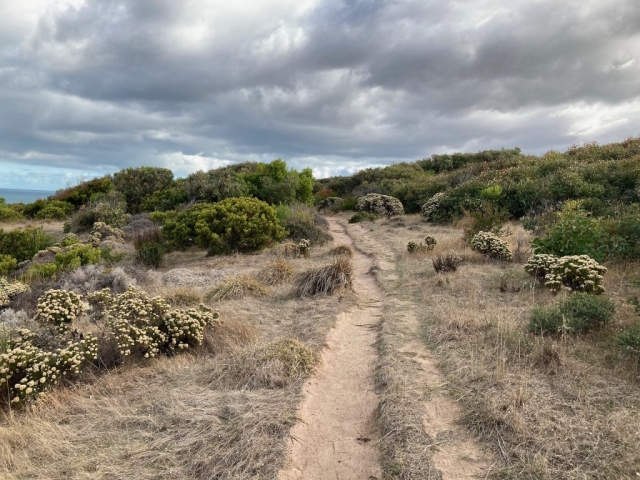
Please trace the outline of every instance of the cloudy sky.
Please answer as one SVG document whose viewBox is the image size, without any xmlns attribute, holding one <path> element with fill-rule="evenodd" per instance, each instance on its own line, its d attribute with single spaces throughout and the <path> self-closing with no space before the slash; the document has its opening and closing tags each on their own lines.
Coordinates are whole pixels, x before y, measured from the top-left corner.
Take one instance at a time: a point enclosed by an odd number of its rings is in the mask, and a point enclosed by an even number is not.
<svg viewBox="0 0 640 480">
<path fill-rule="evenodd" d="M 99 175 L 129 166 L 152 165 L 169 167 L 178 175 L 246 160 L 268 161 L 280 157 L 296 168 L 311 166 L 317 176 L 349 173 L 363 167 L 423 158 L 433 153 L 519 146 L 526 152 L 539 153 L 589 141 L 609 142 L 640 134 L 640 1 L 629 0 L 211 0 L 0 0 L 0 187 L 55 190 L 82 177 Z"/>
</svg>

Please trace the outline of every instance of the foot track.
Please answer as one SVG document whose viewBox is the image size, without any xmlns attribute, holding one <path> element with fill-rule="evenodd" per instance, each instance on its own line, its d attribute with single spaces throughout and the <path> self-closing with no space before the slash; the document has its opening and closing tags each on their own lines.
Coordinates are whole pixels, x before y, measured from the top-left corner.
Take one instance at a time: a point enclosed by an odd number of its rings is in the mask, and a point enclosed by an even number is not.
<svg viewBox="0 0 640 480">
<path fill-rule="evenodd" d="M 372 260 L 354 248 L 352 240 L 341 225 L 332 218 L 328 218 L 330 229 L 336 244 L 347 244 L 353 248 L 354 289 L 359 297 L 358 305 L 337 318 L 336 324 L 327 337 L 327 345 L 322 354 L 322 361 L 314 375 L 307 381 L 303 389 L 304 397 L 298 412 L 299 421 L 292 429 L 287 465 L 279 474 L 279 480 L 323 479 L 340 480 L 372 480 L 382 478 L 376 445 L 377 437 L 373 418 L 378 402 L 374 389 L 373 374 L 377 359 L 375 343 L 383 305 L 383 294 L 373 277 L 368 273 L 372 265 Z"/>
</svg>

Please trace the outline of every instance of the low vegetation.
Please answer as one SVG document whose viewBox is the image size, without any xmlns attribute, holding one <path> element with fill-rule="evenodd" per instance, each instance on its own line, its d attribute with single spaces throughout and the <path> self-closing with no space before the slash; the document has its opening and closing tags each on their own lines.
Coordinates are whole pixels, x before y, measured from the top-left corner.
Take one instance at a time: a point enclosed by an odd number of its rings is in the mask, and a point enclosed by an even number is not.
<svg viewBox="0 0 640 480">
<path fill-rule="evenodd" d="M 335 261 L 330 264 L 321 267 L 313 268 L 299 274 L 295 281 L 292 296 L 297 297 L 324 295 L 332 295 L 338 292 L 352 288 L 352 265 L 350 260 L 346 257 L 338 257 Z"/>
</svg>

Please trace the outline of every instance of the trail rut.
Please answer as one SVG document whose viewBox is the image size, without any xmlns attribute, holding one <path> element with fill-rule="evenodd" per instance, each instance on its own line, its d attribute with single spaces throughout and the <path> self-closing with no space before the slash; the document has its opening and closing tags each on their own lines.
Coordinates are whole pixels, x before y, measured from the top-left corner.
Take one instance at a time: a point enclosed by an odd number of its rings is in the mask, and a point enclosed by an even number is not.
<svg viewBox="0 0 640 480">
<path fill-rule="evenodd" d="M 314 479 L 349 480 L 372 480 L 382 478 L 378 453 L 374 416 L 378 401 L 374 388 L 373 374 L 377 359 L 375 344 L 384 302 L 383 293 L 369 272 L 374 263 L 370 258 L 354 249 L 353 261 L 354 271 L 354 289 L 358 296 L 358 303 L 354 308 L 338 317 L 335 326 L 327 336 L 327 347 L 322 351 L 322 363 L 303 388 L 304 396 L 298 412 L 299 421 L 292 429 L 287 463 L 278 478 L 282 480 Z M 353 241 L 336 220 L 328 218 L 330 229 L 336 244 L 345 244 L 353 247 Z"/>
</svg>

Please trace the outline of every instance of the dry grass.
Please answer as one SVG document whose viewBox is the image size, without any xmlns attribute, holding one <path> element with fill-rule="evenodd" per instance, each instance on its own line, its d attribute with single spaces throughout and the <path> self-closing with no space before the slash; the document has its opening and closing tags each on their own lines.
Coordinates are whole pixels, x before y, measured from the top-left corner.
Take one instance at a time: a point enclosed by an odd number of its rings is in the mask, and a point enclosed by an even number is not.
<svg viewBox="0 0 640 480">
<path fill-rule="evenodd" d="M 287 299 L 289 285 L 273 286 L 274 295 L 226 300 L 216 305 L 224 324 L 205 334 L 204 345 L 191 354 L 153 360 L 147 363 L 127 365 L 107 373 L 56 389 L 32 411 L 17 412 L 11 417 L 0 418 L 0 478 L 14 479 L 33 478 L 63 479 L 74 478 L 163 479 L 275 479 L 284 458 L 290 428 L 296 420 L 296 412 L 301 393 L 303 374 L 288 369 L 287 363 L 274 357 L 265 361 L 262 370 L 272 388 L 236 390 L 232 382 L 214 382 L 211 373 L 224 371 L 227 360 L 255 351 L 279 339 L 288 338 L 304 343 L 316 355 L 324 346 L 326 335 L 339 313 L 354 305 L 352 296 Z M 139 285 L 153 294 L 175 294 L 174 304 L 180 303 L 185 292 L 165 286 L 161 276 L 169 268 L 192 268 L 199 271 L 226 270 L 241 275 L 253 275 L 274 259 L 268 250 L 257 254 L 208 257 L 200 249 L 168 254 L 168 268 L 138 278 Z M 299 260 L 309 266 L 323 265 L 327 260 L 326 251 L 314 248 L 309 259 Z M 194 288 L 192 294 L 197 295 L 201 290 Z"/>
<path fill-rule="evenodd" d="M 257 275 L 263 282 L 269 285 L 277 285 L 289 282 L 293 277 L 295 273 L 295 266 L 284 258 L 279 256 L 276 260 L 269 262 L 261 269 Z"/>
<path fill-rule="evenodd" d="M 173 288 L 165 289 L 162 293 L 162 295 L 171 306 L 177 308 L 196 306 L 203 302 L 203 296 L 196 290 L 192 288 L 182 287 L 175 287 Z"/>
<path fill-rule="evenodd" d="M 249 346 L 238 350 L 232 351 L 219 362 L 213 363 L 213 368 L 205 374 L 212 387 L 239 390 L 267 388 L 283 388 L 302 380 L 312 371 L 319 359 L 319 354 L 297 340 L 289 339 L 279 339 L 272 342 Z"/>
<path fill-rule="evenodd" d="M 245 274 L 239 274 L 227 278 L 205 294 L 206 301 L 220 301 L 234 299 L 241 299 L 250 296 L 260 297 L 269 295 L 270 291 L 268 287 L 262 282 L 253 276 Z"/>
<path fill-rule="evenodd" d="M 337 292 L 350 289 L 352 288 L 352 266 L 351 262 L 348 258 L 343 256 L 338 258 L 331 264 L 320 267 L 312 268 L 302 273 L 297 277 L 291 296 L 296 297 L 300 297 L 322 295 L 332 295 Z"/>
<path fill-rule="evenodd" d="M 446 380 L 442 385 L 463 407 L 463 422 L 470 434 L 495 453 L 496 461 L 487 478 L 584 479 L 634 479 L 640 471 L 640 385 L 637 364 L 623 357 L 615 342 L 615 334 L 638 320 L 627 300 L 640 292 L 640 264 L 610 265 L 605 280 L 608 296 L 617 303 L 615 322 L 589 335 L 550 338 L 533 335 L 526 330 L 532 306 L 558 301 L 549 292 L 535 285 L 518 264 L 496 264 L 482 259 L 470 260 L 464 246 L 459 243 L 462 233 L 459 229 L 426 225 L 407 216 L 408 229 L 381 232 L 376 224 L 371 232 L 352 230 L 368 251 L 395 252 L 395 271 L 379 271 L 378 277 L 394 303 L 386 309 L 380 345 L 382 355 L 378 378 L 385 408 L 380 417 L 381 429 L 390 435 L 380 443 L 387 471 L 397 468 L 399 478 L 429 478 L 429 455 L 412 455 L 415 445 L 428 445 L 428 441 L 417 432 L 418 422 L 412 421 L 422 408 L 412 399 L 430 394 L 430 388 L 420 390 L 398 349 L 413 337 L 407 335 L 406 317 L 420 311 L 423 342 L 433 349 Z M 436 254 L 454 247 L 466 259 L 463 264 L 443 281 L 423 262 L 412 260 L 404 252 L 408 240 L 418 241 L 425 233 L 437 238 Z M 511 235 L 505 238 L 514 252 L 518 250 L 518 238 L 531 238 L 518 225 L 510 225 Z M 413 438 L 397 437 L 395 431 L 410 431 L 413 425 Z M 417 387 L 413 398 L 404 398 L 402 392 Z M 526 246 L 521 239 L 522 257 L 526 256 Z"/>
</svg>

